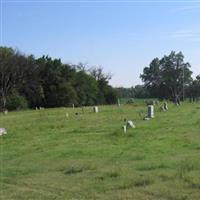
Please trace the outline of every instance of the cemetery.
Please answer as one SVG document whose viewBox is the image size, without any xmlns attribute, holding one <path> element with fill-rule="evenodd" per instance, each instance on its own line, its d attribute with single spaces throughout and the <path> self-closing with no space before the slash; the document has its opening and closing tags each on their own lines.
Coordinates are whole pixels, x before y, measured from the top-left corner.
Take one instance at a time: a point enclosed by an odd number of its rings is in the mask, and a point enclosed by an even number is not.
<svg viewBox="0 0 200 200">
<path fill-rule="evenodd" d="M 200 50 L 200 0 L 141 0 L 29 0 L 1 0 L 0 7 L 0 200 L 200 200 L 200 61 L 199 56 Z"/>
<path fill-rule="evenodd" d="M 200 199 L 200 141 L 200 103 L 182 103 L 179 107 L 172 103 L 165 104 L 169 110 L 165 112 L 160 111 L 160 105 L 164 105 L 164 101 L 156 105 L 146 105 L 142 100 L 133 104 L 125 104 L 105 106 L 84 107 L 84 114 L 81 107 L 74 107 L 20 111 L 10 112 L 6 115 L 0 114 L 1 133 L 8 132 L 0 136 L 1 154 L 0 153 L 1 162 L 1 195 L 2 199 L 17 199 L 21 200 L 34 199 L 86 199 L 134 199 L 178 199 Z M 148 120 L 143 120 L 139 113 L 142 109 Z"/>
</svg>

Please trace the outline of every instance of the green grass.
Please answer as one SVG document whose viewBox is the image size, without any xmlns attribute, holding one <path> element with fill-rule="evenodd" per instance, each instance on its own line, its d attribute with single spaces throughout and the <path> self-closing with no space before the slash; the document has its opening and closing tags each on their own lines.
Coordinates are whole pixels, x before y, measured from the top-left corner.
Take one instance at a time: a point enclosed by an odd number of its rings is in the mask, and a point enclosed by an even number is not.
<svg viewBox="0 0 200 200">
<path fill-rule="evenodd" d="M 179 200 L 200 200 L 200 103 L 186 103 L 178 108 L 170 103 L 168 112 L 160 112 L 156 106 L 156 117 L 149 121 L 143 121 L 140 113 L 145 113 L 146 109 L 143 103 L 131 105 L 118 106 L 101 106 L 99 114 L 92 113 L 90 107 L 85 109 L 85 113 L 76 116 L 75 112 L 82 112 L 79 108 L 74 109 L 63 108 L 15 112 L 11 112 L 6 116 L 0 115 L 0 127 L 6 127 L 8 134 L 0 137 L 1 150 L 0 155 L 1 166 L 0 189 L 0 199 L 5 200 L 72 200 L 91 200 L 95 199 L 110 200 Z M 136 129 L 129 129 L 125 135 L 121 128 L 124 118 L 136 121 Z M 64 115 L 69 112 L 69 119 Z"/>
</svg>

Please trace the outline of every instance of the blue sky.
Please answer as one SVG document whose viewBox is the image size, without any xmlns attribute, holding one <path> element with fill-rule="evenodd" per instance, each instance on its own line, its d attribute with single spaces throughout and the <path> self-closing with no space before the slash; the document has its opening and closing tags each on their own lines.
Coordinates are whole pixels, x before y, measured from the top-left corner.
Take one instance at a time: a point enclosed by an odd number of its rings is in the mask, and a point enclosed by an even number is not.
<svg viewBox="0 0 200 200">
<path fill-rule="evenodd" d="M 185 56 L 185 61 L 190 61 L 195 76 L 200 73 L 200 1 L 188 1 L 184 0 L 176 1 L 80 1 L 37 1 L 1 0 L 1 45 L 14 47 L 27 54 L 33 54 L 38 57 L 44 54 L 57 58 L 61 58 L 64 63 L 77 63 L 81 62 L 86 63 L 90 66 L 103 66 L 105 71 L 110 73 L 114 76 L 110 82 L 113 86 L 123 86 L 127 87 L 142 83 L 139 76 L 142 72 L 144 67 L 148 65 L 153 58 L 157 57 L 161 57 L 165 54 L 169 54 L 171 50 L 182 51 Z"/>
</svg>

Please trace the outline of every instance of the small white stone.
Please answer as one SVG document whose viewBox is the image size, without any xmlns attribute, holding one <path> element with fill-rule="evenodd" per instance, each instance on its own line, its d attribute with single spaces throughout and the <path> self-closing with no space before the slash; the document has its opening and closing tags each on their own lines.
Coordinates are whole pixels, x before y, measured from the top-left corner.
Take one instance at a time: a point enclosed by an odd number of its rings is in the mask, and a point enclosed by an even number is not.
<svg viewBox="0 0 200 200">
<path fill-rule="evenodd" d="M 127 131 L 127 128 L 125 124 L 122 128 L 123 128 L 124 133 L 128 132 Z"/>
<path fill-rule="evenodd" d="M 129 127 L 134 128 L 136 127 L 133 122 L 134 121 L 128 120 L 126 125 L 128 129 Z"/>
<path fill-rule="evenodd" d="M 120 99 L 118 99 L 118 105 L 120 108 L 121 103 L 120 105 Z"/>
<path fill-rule="evenodd" d="M 145 117 L 144 120 L 148 120 L 147 121 L 151 119 L 147 117 Z"/>
<path fill-rule="evenodd" d="M 0 128 L 0 135 L 7 134 L 7 132 L 5 128 Z"/>
<path fill-rule="evenodd" d="M 8 113 L 8 110 L 4 110 L 3 113 L 5 115 L 9 114 Z"/>
</svg>

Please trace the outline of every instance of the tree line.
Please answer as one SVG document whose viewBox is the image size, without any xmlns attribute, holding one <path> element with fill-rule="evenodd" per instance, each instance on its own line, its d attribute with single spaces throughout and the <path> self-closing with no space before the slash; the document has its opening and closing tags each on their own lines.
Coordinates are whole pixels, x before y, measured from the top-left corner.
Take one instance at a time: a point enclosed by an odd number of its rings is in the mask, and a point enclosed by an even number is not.
<svg viewBox="0 0 200 200">
<path fill-rule="evenodd" d="M 173 51 L 168 55 L 164 55 L 161 59 L 155 58 L 150 62 L 149 66 L 145 67 L 140 77 L 144 83 L 144 85 L 140 85 L 130 88 L 117 88 L 118 92 L 121 97 L 149 98 L 168 99 L 175 102 L 188 98 L 192 101 L 198 100 L 200 97 L 200 74 L 193 80 L 192 75 L 191 67 L 190 63 L 184 61 L 184 56 L 181 51 L 177 53 Z"/>
<path fill-rule="evenodd" d="M 76 65 L 72 64 L 63 64 L 60 59 L 54 59 L 48 56 L 43 56 L 37 59 L 32 55 L 24 55 L 15 49 L 6 47 L 0 47 L 0 109 L 13 109 L 41 107 L 49 107 L 72 106 L 73 103 L 76 106 L 81 106 L 105 104 L 115 104 L 118 98 L 151 98 L 168 99 L 175 102 L 189 98 L 193 101 L 197 100 L 200 96 L 200 74 L 193 80 L 192 75 L 191 66 L 188 62 L 184 62 L 184 55 L 180 52 L 177 53 L 173 51 L 168 55 L 164 55 L 161 59 L 157 58 L 154 58 L 149 65 L 143 69 L 143 72 L 140 76 L 144 84 L 129 88 L 114 88 L 109 85 L 109 80 L 111 79 L 111 75 L 104 73 L 102 67 L 88 67 L 81 63 Z"/>
<path fill-rule="evenodd" d="M 88 68 L 82 63 L 75 65 L 62 63 L 60 59 L 54 59 L 48 56 L 43 56 L 37 59 L 32 55 L 24 55 L 15 49 L 6 47 L 0 47 L 0 109 L 13 109 L 41 107 L 49 107 L 72 106 L 73 103 L 76 106 L 80 106 L 104 104 L 112 104 L 117 102 L 117 95 L 116 90 L 109 85 L 109 81 L 111 77 L 109 74 L 104 73 L 102 67 L 94 67 Z"/>
</svg>

